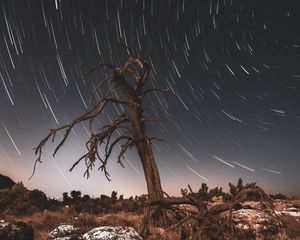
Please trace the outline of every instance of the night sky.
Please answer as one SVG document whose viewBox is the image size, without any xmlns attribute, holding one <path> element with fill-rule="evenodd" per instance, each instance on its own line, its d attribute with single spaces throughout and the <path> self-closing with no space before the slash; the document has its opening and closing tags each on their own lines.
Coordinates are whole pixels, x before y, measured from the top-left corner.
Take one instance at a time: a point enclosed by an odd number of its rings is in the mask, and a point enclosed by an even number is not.
<svg viewBox="0 0 300 240">
<path fill-rule="evenodd" d="M 56 145 L 50 143 L 46 145 L 42 159 L 33 178 L 29 181 L 35 159 L 33 148 L 48 134 L 48 130 L 66 123 L 89 109 L 95 103 L 90 98 L 93 89 L 105 76 L 105 70 L 99 70 L 86 77 L 82 73 L 100 62 L 110 62 L 119 65 L 131 55 L 149 57 L 153 66 L 148 85 L 171 89 L 168 93 L 153 95 L 147 114 L 169 118 L 167 122 L 152 124 L 147 128 L 149 134 L 165 139 L 152 145 L 160 172 L 164 191 L 179 196 L 180 190 L 190 184 L 196 190 L 205 181 L 211 187 L 219 186 L 226 187 L 229 181 L 234 182 L 240 177 L 246 182 L 256 181 L 269 193 L 281 193 L 300 196 L 300 146 L 300 33 L 299 29 L 300 13 L 295 1 L 239 0 L 125 0 L 121 1 L 83 0 L 0 0 L 0 172 L 24 183 L 30 189 L 37 188 L 52 196 L 61 196 L 62 192 L 78 189 L 93 196 L 109 194 L 113 189 L 126 196 L 147 193 L 141 164 L 134 148 L 129 152 L 124 162 L 125 169 L 118 165 L 113 154 L 108 167 L 112 181 L 108 182 L 102 172 L 94 171 L 88 180 L 83 178 L 84 164 L 69 172 L 72 163 L 84 153 L 85 143 L 89 137 L 88 122 L 75 128 L 70 137 L 55 157 L 51 155 Z M 99 127 L 113 117 L 117 109 L 109 106 L 97 121 Z M 95 95 L 100 96 L 107 89 L 100 87 Z"/>
</svg>

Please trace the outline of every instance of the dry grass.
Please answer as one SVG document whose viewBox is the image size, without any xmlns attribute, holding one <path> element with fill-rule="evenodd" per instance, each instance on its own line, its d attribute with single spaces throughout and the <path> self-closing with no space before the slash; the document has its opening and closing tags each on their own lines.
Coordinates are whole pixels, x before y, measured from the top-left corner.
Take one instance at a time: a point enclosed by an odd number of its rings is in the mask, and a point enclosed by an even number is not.
<svg viewBox="0 0 300 240">
<path fill-rule="evenodd" d="M 121 211 L 123 212 L 109 214 L 105 214 L 96 218 L 96 222 L 100 225 L 110 225 L 114 226 L 118 225 L 123 226 L 132 226 L 132 227 L 136 226 L 136 224 L 142 220 L 143 216 L 144 215 L 138 215 L 130 213 L 128 213 Z"/>
<path fill-rule="evenodd" d="M 135 214 L 122 211 L 117 213 L 108 213 L 97 215 L 86 213 L 80 213 L 78 214 L 69 208 L 61 208 L 60 210 L 39 212 L 29 216 L 23 216 L 5 215 L 3 219 L 7 221 L 21 221 L 29 224 L 35 229 L 35 240 L 44 240 L 48 239 L 48 233 L 55 228 L 63 223 L 66 224 L 70 224 L 80 229 L 80 233 L 84 233 L 95 227 L 107 225 L 114 226 L 130 226 L 135 228 L 139 232 L 141 232 L 145 218 L 145 214 Z M 192 220 L 174 228 L 170 226 L 165 228 L 149 228 L 146 234 L 148 240 L 165 239 L 163 240 L 186 239 L 190 240 L 195 239 L 207 239 L 203 234 L 204 232 L 200 229 L 198 223 Z M 283 232 L 286 236 L 279 239 L 300 239 L 300 218 L 295 219 L 294 217 L 287 216 L 283 216 L 283 220 L 285 231 Z M 245 237 L 243 238 L 235 238 L 238 239 L 254 239 Z"/>
<path fill-rule="evenodd" d="M 117 213 L 113 214 L 105 214 L 101 216 L 84 213 L 77 214 L 67 208 L 63 208 L 62 210 L 58 211 L 49 211 L 39 212 L 29 216 L 23 216 L 5 215 L 4 219 L 7 221 L 21 221 L 30 224 L 34 228 L 35 232 L 35 240 L 44 240 L 48 239 L 48 233 L 56 227 L 63 223 L 73 225 L 79 228 L 82 233 L 86 232 L 93 228 L 99 226 L 108 225 L 117 226 L 115 225 L 138 227 L 138 223 L 141 221 L 142 217 L 141 215 L 136 215 L 124 212 Z"/>
<path fill-rule="evenodd" d="M 8 221 L 21 221 L 27 223 L 33 227 L 35 231 L 35 239 L 38 240 L 43 239 L 47 239 L 49 231 L 50 231 L 61 223 L 68 223 L 72 217 L 70 213 L 69 209 L 64 209 L 61 211 L 47 211 L 35 213 L 31 215 L 27 216 L 22 216 L 6 215 L 5 218 Z"/>
</svg>

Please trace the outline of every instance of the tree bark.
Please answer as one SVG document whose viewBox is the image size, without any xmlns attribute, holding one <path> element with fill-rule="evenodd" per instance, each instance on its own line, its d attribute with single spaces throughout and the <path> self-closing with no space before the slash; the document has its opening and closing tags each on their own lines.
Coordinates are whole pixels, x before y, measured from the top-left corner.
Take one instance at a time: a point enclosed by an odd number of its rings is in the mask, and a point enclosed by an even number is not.
<svg viewBox="0 0 300 240">
<path fill-rule="evenodd" d="M 154 158 L 152 150 L 150 144 L 149 140 L 146 136 L 141 142 L 141 143 L 136 144 L 138 153 L 142 162 L 143 167 L 146 181 L 149 198 L 150 199 L 159 199 L 163 197 L 163 191 L 161 185 L 159 172 L 156 164 Z"/>
<path fill-rule="evenodd" d="M 148 194 L 149 199 L 158 199 L 163 198 L 163 192 L 161 184 L 159 172 L 156 164 L 151 146 L 150 140 L 146 134 L 144 123 L 141 121 L 142 117 L 142 110 L 139 102 L 135 102 L 130 105 L 131 117 L 131 121 L 134 132 L 134 138 L 136 142 L 136 146 L 139 156 L 141 160 L 145 176 L 147 186 Z"/>
</svg>

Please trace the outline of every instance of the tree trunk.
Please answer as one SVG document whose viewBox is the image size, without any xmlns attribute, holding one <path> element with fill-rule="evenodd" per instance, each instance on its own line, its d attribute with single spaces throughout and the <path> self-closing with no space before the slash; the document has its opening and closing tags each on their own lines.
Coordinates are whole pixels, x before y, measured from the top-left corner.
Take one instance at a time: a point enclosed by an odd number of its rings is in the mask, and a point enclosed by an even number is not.
<svg viewBox="0 0 300 240">
<path fill-rule="evenodd" d="M 155 199 L 159 199 L 163 197 L 163 193 L 161 185 L 160 177 L 159 173 L 154 157 L 152 150 L 151 144 L 147 135 L 146 135 L 144 123 L 142 121 L 142 111 L 139 103 L 135 103 L 130 105 L 131 117 L 131 121 L 134 132 L 134 136 L 136 143 L 137 150 L 142 163 L 145 177 L 147 186 L 148 194 L 149 199 L 153 200 Z"/>
<path fill-rule="evenodd" d="M 159 173 L 154 157 L 150 141 L 146 133 L 145 126 L 143 120 L 143 113 L 140 102 L 136 101 L 129 105 L 130 110 L 131 114 L 131 121 L 134 137 L 135 143 L 139 156 L 141 160 L 147 185 L 148 195 L 148 200 L 155 200 L 163 198 L 163 193 L 161 185 L 160 177 Z M 145 218 L 145 224 L 144 229 L 145 233 L 148 231 L 150 226 L 160 227 L 161 226 L 166 226 L 167 218 L 164 210 L 159 207 L 155 207 L 153 208 L 149 208 L 147 215 L 148 217 Z"/>
<path fill-rule="evenodd" d="M 136 144 L 139 156 L 142 162 L 144 172 L 146 181 L 149 199 L 159 199 L 163 197 L 163 193 L 161 185 L 160 177 L 159 173 L 153 154 L 150 143 L 147 136 L 145 136 L 145 138 L 140 142 Z"/>
</svg>

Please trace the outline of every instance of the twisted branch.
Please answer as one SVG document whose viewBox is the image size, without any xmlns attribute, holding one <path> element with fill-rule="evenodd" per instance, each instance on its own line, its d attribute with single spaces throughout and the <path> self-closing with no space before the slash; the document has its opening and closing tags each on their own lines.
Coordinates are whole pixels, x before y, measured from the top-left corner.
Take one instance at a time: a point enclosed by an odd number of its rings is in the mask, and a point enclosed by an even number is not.
<svg viewBox="0 0 300 240">
<path fill-rule="evenodd" d="M 230 202 L 227 202 L 216 205 L 209 208 L 207 206 L 209 201 L 204 201 L 199 198 L 189 185 L 188 186 L 190 193 L 183 197 L 172 197 L 164 198 L 153 200 L 147 200 L 146 203 L 149 207 L 149 209 L 152 207 L 159 207 L 167 209 L 172 209 L 177 212 L 181 214 L 182 218 L 179 222 L 171 226 L 171 229 L 177 228 L 179 226 L 192 219 L 197 220 L 201 224 L 205 224 L 202 227 L 207 224 L 210 223 L 218 227 L 217 235 L 223 231 L 225 227 L 229 227 L 229 231 L 232 232 L 232 212 L 235 207 L 240 203 L 247 200 L 250 194 L 258 194 L 260 197 L 260 201 L 268 206 L 269 212 L 265 211 L 273 218 L 275 218 L 280 222 L 282 221 L 277 215 L 274 210 L 271 199 L 267 195 L 264 190 L 259 187 L 254 184 L 256 183 L 250 183 L 243 187 L 233 198 Z M 176 207 L 173 206 L 179 206 L 183 204 L 185 204 L 193 206 L 197 208 L 197 210 L 188 209 Z M 228 211 L 227 220 L 223 221 L 220 214 L 227 211 Z"/>
<path fill-rule="evenodd" d="M 52 138 L 52 142 L 54 142 L 57 132 L 59 132 L 63 130 L 65 130 L 63 138 L 56 147 L 52 155 L 53 155 L 54 158 L 55 156 L 58 151 L 63 145 L 68 137 L 70 133 L 70 132 L 77 124 L 87 120 L 91 120 L 98 116 L 102 111 L 108 102 L 110 102 L 122 104 L 129 104 L 129 101 L 111 98 L 109 97 L 102 97 L 94 107 L 89 111 L 75 119 L 70 123 L 59 127 L 55 129 L 51 129 L 49 133 L 39 144 L 34 150 L 35 150 L 35 155 L 38 155 L 38 157 L 35 161 L 32 174 L 29 179 L 31 179 L 33 176 L 35 172 L 37 163 L 41 163 L 42 150 L 44 146 L 49 140 L 51 138 Z M 93 141 L 93 136 L 92 136 L 88 143 L 92 143 L 90 142 Z M 76 166 L 79 162 L 77 161 L 74 165 Z M 83 159 L 85 155 L 79 159 Z M 89 168 L 92 166 L 88 164 Z"/>
</svg>

